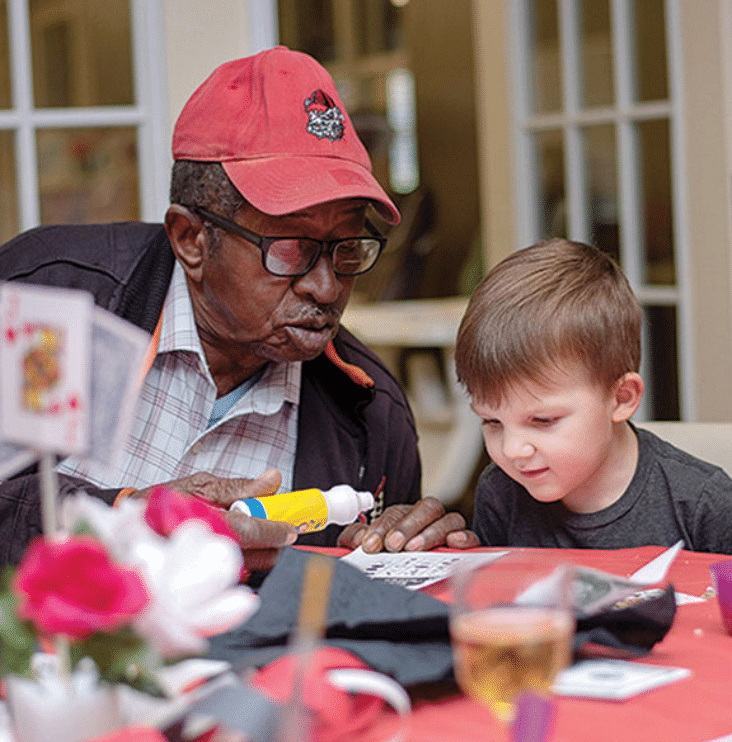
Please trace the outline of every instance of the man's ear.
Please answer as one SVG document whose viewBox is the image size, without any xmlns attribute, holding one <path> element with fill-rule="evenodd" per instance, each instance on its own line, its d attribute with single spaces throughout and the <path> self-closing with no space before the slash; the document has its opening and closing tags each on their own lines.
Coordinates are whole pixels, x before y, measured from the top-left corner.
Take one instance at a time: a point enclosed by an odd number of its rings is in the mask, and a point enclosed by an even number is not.
<svg viewBox="0 0 732 742">
<path fill-rule="evenodd" d="M 199 217 L 182 205 L 172 203 L 165 214 L 165 229 L 176 257 L 186 272 L 189 278 L 195 281 L 200 281 L 203 262 L 208 249 L 208 235 Z"/>
<path fill-rule="evenodd" d="M 622 422 L 630 419 L 637 409 L 640 404 L 644 389 L 644 384 L 640 375 L 636 372 L 628 372 L 621 377 L 615 384 L 613 392 L 613 411 L 612 418 L 613 422 Z"/>
</svg>

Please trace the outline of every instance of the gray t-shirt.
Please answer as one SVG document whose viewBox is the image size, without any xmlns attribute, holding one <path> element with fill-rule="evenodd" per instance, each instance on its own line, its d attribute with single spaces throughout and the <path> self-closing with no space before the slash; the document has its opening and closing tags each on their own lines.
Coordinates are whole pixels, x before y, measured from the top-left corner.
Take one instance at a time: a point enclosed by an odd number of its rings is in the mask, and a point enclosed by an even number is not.
<svg viewBox="0 0 732 742">
<path fill-rule="evenodd" d="M 693 457 L 647 431 L 634 428 L 639 440 L 639 458 L 636 471 L 627 489 L 617 501 L 601 511 L 585 514 L 572 512 L 561 502 L 539 503 L 524 488 L 506 475 L 493 463 L 483 471 L 477 486 L 473 528 L 485 546 L 618 549 L 649 545 L 670 546 L 683 538 L 687 550 L 732 554 L 732 480 L 721 468 Z"/>
</svg>

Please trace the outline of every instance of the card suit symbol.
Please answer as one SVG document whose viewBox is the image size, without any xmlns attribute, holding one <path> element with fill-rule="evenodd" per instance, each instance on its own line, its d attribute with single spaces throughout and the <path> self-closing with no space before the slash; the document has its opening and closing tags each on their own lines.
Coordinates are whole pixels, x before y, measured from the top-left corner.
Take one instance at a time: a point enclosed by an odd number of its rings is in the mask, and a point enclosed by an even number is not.
<svg viewBox="0 0 732 742">
<path fill-rule="evenodd" d="M 61 405 L 57 402 L 53 402 L 47 407 L 47 412 L 52 415 L 59 415 L 62 411 Z"/>
<path fill-rule="evenodd" d="M 36 325 L 31 323 L 26 323 L 23 327 L 23 331 L 26 336 L 30 336 L 34 333 L 36 329 Z"/>
<path fill-rule="evenodd" d="M 5 337 L 8 343 L 14 343 L 17 338 L 16 331 L 11 327 L 7 328 L 5 333 Z"/>
<path fill-rule="evenodd" d="M 68 405 L 71 410 L 76 410 L 80 409 L 81 405 L 81 401 L 78 396 L 72 395 L 68 401 Z"/>
</svg>

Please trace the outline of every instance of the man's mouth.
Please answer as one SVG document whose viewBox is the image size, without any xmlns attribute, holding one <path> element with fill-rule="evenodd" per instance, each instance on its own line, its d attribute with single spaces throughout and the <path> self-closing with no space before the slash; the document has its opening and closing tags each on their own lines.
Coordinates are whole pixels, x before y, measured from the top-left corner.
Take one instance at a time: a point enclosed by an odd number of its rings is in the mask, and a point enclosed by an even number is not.
<svg viewBox="0 0 732 742">
<path fill-rule="evenodd" d="M 333 325 L 326 323 L 318 324 L 287 325 L 285 329 L 290 341 L 301 350 L 309 355 L 320 353 L 331 338 L 333 333 Z"/>
</svg>

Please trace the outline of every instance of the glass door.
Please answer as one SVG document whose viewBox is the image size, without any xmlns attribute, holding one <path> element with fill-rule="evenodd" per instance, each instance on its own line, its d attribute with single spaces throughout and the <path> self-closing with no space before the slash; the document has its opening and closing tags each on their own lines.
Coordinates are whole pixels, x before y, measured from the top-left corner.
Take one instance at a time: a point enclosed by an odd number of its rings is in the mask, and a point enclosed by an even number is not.
<svg viewBox="0 0 732 742">
<path fill-rule="evenodd" d="M 520 246 L 555 235 L 595 244 L 619 260 L 644 308 L 643 375 L 648 389 L 638 418 L 678 420 L 683 411 L 683 351 L 677 340 L 686 321 L 683 278 L 679 265 L 682 204 L 675 194 L 674 170 L 677 160 L 673 66 L 669 64 L 675 44 L 673 9 L 662 0 L 526 0 L 512 4 L 513 16 L 517 150 L 518 233 Z"/>
</svg>

